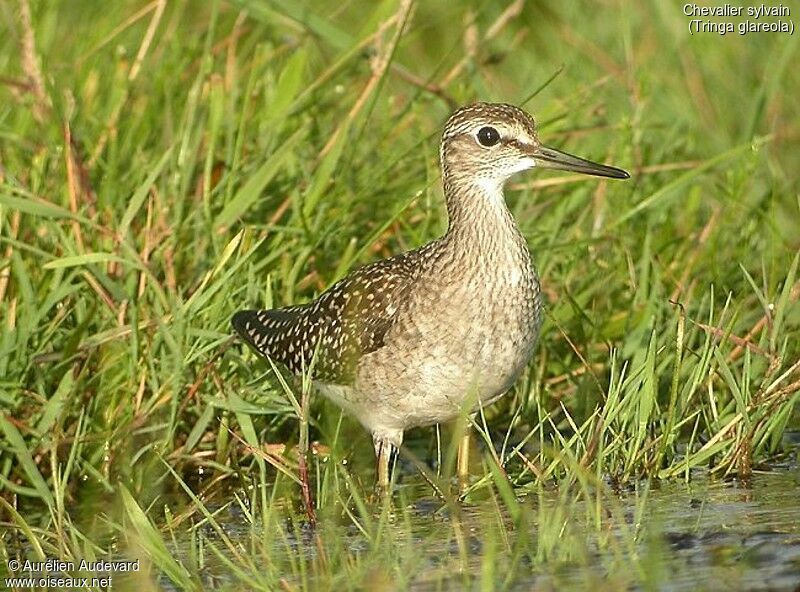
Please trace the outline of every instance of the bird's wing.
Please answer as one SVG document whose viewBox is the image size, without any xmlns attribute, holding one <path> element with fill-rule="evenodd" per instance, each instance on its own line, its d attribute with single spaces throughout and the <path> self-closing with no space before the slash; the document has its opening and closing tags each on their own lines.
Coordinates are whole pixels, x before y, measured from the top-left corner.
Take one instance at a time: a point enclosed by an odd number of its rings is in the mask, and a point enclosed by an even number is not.
<svg viewBox="0 0 800 592">
<path fill-rule="evenodd" d="M 352 383 L 360 357 L 382 348 L 385 338 L 406 298 L 416 269 L 417 251 L 412 251 L 359 268 L 335 284 L 314 301 L 306 304 L 271 310 L 248 310 L 237 312 L 231 320 L 235 330 L 261 355 L 282 363 L 295 373 L 308 372 L 312 362 L 311 376 L 323 382 L 346 385 Z"/>
</svg>

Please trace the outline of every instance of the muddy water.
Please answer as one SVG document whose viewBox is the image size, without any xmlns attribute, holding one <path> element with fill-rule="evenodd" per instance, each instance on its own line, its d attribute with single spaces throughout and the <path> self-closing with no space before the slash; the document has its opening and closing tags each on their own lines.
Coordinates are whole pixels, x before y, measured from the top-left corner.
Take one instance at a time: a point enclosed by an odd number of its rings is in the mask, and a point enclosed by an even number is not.
<svg viewBox="0 0 800 592">
<path fill-rule="evenodd" d="M 287 586 L 312 589 L 349 588 L 361 589 L 460 590 L 464 589 L 565 590 L 657 590 L 666 592 L 704 590 L 754 590 L 800 592 L 800 468 L 795 464 L 756 473 L 747 485 L 695 475 L 690 483 L 642 484 L 628 491 L 570 495 L 556 488 L 520 496 L 523 519 L 511 515 L 506 504 L 493 498 L 447 507 L 422 484 L 404 486 L 396 496 L 397 506 L 376 543 L 345 519 L 331 526 L 331 518 L 322 516 L 319 529 L 289 526 L 280 536 L 255 537 L 267 545 L 257 551 L 275 565 L 285 565 Z M 244 524 L 236 511 L 217 514 L 226 532 L 244 548 L 252 548 L 253 528 Z M 236 578 L 214 561 L 201 570 L 219 587 L 237 586 Z M 336 577 L 336 570 L 314 574 L 321 545 L 325 547 L 326 564 L 350 565 L 348 576 Z M 298 578 L 297 559 L 306 558 L 307 572 Z M 351 568 L 360 564 L 372 566 L 368 569 Z"/>
<path fill-rule="evenodd" d="M 775 590 L 800 591 L 800 470 L 777 469 L 768 473 L 756 474 L 748 487 L 736 482 L 699 484 L 694 486 L 670 485 L 653 492 L 647 519 L 659 522 L 663 529 L 662 537 L 667 551 L 667 566 L 671 568 L 661 590 L 725 589 L 738 590 Z"/>
</svg>

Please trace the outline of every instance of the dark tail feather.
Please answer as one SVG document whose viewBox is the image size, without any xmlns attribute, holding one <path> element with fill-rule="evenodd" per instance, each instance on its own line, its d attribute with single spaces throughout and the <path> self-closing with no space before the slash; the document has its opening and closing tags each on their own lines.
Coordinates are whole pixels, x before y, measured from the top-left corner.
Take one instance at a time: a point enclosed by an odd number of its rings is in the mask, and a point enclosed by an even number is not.
<svg viewBox="0 0 800 592">
<path fill-rule="evenodd" d="M 284 364 L 293 372 L 301 372 L 309 364 L 311 352 L 313 354 L 316 337 L 312 332 L 314 327 L 308 324 L 302 313 L 304 309 L 300 307 L 293 307 L 289 309 L 247 310 L 236 312 L 231 319 L 232 326 L 244 341 L 262 356 Z"/>
<path fill-rule="evenodd" d="M 258 323 L 256 310 L 243 310 L 235 313 L 231 319 L 231 323 L 234 329 L 242 339 L 248 343 L 252 347 L 258 350 L 258 346 L 254 343 L 250 329 Z"/>
</svg>

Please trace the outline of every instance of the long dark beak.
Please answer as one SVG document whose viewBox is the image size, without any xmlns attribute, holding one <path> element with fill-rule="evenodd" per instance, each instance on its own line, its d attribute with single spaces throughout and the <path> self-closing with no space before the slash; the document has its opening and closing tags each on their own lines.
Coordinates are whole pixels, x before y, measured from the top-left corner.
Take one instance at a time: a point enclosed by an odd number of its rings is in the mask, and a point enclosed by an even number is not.
<svg viewBox="0 0 800 592">
<path fill-rule="evenodd" d="M 615 167 L 604 165 L 580 158 L 576 156 L 551 148 L 539 145 L 535 147 L 531 147 L 530 155 L 535 161 L 537 167 L 563 170 L 596 176 L 613 178 L 618 179 L 626 179 L 630 177 L 629 173 L 624 170 Z"/>
</svg>

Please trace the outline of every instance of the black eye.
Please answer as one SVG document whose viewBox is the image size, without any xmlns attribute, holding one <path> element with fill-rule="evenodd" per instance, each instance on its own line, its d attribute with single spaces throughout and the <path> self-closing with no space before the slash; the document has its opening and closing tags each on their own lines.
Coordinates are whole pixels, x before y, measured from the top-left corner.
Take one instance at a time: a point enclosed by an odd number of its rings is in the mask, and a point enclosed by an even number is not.
<svg viewBox="0 0 800 592">
<path fill-rule="evenodd" d="M 491 147 L 498 143 L 500 139 L 500 134 L 495 128 L 486 126 L 480 129 L 477 134 L 477 138 L 480 144 L 486 147 Z"/>
</svg>

